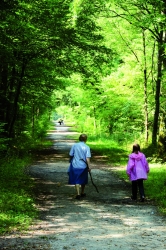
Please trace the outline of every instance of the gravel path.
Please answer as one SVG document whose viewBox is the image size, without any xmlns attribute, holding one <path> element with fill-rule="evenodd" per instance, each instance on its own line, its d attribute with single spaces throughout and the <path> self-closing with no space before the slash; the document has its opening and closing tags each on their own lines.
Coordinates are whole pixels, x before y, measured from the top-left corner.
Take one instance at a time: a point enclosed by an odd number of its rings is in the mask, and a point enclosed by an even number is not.
<svg viewBox="0 0 166 250">
<path fill-rule="evenodd" d="M 39 153 L 38 160 L 29 169 L 31 175 L 35 180 L 36 184 L 35 191 L 37 206 L 40 212 L 40 219 L 34 222 L 27 232 L 21 233 L 17 232 L 13 234 L 0 237 L 0 250 L 10 249 L 14 250 L 19 249 L 30 250 L 35 249 L 60 250 L 64 249 L 73 250 L 106 250 L 110 249 L 117 250 L 149 250 L 153 249 L 166 250 L 166 221 L 164 217 L 158 215 L 156 207 L 150 201 L 143 203 L 139 202 L 137 203 L 129 200 L 130 191 L 129 187 L 121 180 L 116 177 L 111 168 L 111 166 L 105 165 L 100 157 L 96 160 L 92 158 L 92 173 L 93 179 L 99 190 L 98 194 L 89 179 L 89 184 L 86 188 L 87 197 L 79 201 L 75 199 L 75 191 L 74 187 L 67 184 L 68 180 L 67 172 L 68 164 L 68 153 L 74 141 L 68 138 L 68 134 L 76 134 L 72 132 L 68 132 L 68 127 L 56 125 L 56 131 L 51 131 L 47 136 L 54 141 L 53 148 Z"/>
</svg>

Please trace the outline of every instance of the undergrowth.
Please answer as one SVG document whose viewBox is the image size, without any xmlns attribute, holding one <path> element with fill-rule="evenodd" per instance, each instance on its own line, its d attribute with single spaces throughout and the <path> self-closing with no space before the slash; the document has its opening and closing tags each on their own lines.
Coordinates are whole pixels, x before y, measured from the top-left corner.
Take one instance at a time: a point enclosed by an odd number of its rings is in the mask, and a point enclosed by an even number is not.
<svg viewBox="0 0 166 250">
<path fill-rule="evenodd" d="M 41 149 L 52 145 L 51 141 L 47 139 L 43 139 L 39 138 L 38 140 L 26 137 L 26 141 L 23 136 L 20 140 L 13 142 L 11 147 L 4 156 L 1 153 L 0 168 L 0 234 L 8 233 L 17 230 L 26 230 L 32 222 L 34 218 L 38 217 L 38 213 L 36 208 L 32 190 L 34 183 L 33 179 L 28 175 L 26 170 L 28 165 L 32 164 L 33 160 L 34 154 L 30 154 L 36 149 Z M 55 125 L 51 124 L 50 125 L 49 129 L 54 129 Z"/>
<path fill-rule="evenodd" d="M 150 164 L 150 172 L 148 176 L 148 179 L 145 183 L 145 187 L 147 196 L 148 196 L 156 201 L 159 206 L 160 210 L 166 215 L 166 165 L 164 164 Z"/>
<path fill-rule="evenodd" d="M 30 158 L 24 158 L 23 160 L 19 159 L 11 159 L 3 164 L 1 161 L 0 174 L 0 220 L 0 234 L 12 231 L 16 229 L 19 230 L 26 229 L 30 224 L 33 219 L 37 214 L 37 211 L 34 205 L 34 201 L 32 197 L 32 192 L 33 180 L 29 176 L 25 174 L 24 170 L 25 166 L 29 163 Z"/>
<path fill-rule="evenodd" d="M 107 157 L 107 161 L 114 164 L 114 166 L 125 164 L 127 159 L 128 159 L 128 151 L 124 148 L 119 145 L 118 142 L 112 140 L 108 138 L 99 138 L 95 139 L 94 137 L 89 137 L 87 143 L 90 147 L 93 155 L 93 151 L 96 152 L 101 155 Z"/>
</svg>

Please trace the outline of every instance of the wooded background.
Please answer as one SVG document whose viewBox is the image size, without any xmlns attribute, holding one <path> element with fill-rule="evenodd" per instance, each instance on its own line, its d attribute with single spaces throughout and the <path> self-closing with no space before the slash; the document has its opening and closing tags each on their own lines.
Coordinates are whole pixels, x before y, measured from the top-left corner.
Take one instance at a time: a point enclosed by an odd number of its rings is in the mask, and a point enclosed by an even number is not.
<svg viewBox="0 0 166 250">
<path fill-rule="evenodd" d="M 159 145 L 161 155 L 166 151 L 166 139 L 165 135 L 166 125 L 166 93 L 165 80 L 166 58 L 165 52 L 166 44 L 166 1 L 162 0 L 119 0 L 91 0 L 65 0 L 32 0 L 1 0 L 0 5 L 0 117 L 0 151 L 4 152 L 8 148 L 19 142 L 19 147 L 44 135 L 49 120 L 61 118 L 72 121 L 76 124 L 79 131 L 100 136 L 112 136 L 119 141 L 134 139 L 138 139 L 147 146 L 152 145 L 154 149 Z"/>
</svg>

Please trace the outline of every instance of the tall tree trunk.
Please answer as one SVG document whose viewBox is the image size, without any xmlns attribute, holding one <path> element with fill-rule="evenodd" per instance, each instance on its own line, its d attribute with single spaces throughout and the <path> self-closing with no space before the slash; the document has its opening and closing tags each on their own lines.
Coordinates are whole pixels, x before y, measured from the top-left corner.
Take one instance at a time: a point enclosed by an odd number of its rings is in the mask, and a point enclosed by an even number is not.
<svg viewBox="0 0 166 250">
<path fill-rule="evenodd" d="M 8 131 L 9 137 L 9 138 L 13 136 L 14 125 L 15 123 L 17 114 L 18 102 L 21 91 L 22 83 L 24 75 L 26 64 L 24 60 L 23 60 L 21 72 L 20 78 L 18 82 L 18 85 L 16 90 L 15 97 L 13 105 L 13 107 L 11 115 L 11 120 Z"/>
<path fill-rule="evenodd" d="M 163 31 L 161 31 L 160 34 L 160 38 L 158 42 L 158 56 L 157 73 L 156 85 L 155 98 L 155 104 L 154 119 L 152 135 L 152 143 L 155 147 L 157 143 L 158 125 L 159 120 L 160 104 L 160 93 L 161 89 L 162 75 L 162 69 L 164 58 L 164 50 L 163 35 Z"/>
<path fill-rule="evenodd" d="M 146 54 L 146 44 L 145 33 L 144 29 L 142 33 L 143 35 L 143 47 L 144 63 L 144 104 L 145 114 L 144 112 L 145 116 L 145 141 L 147 145 L 148 143 L 149 132 L 148 129 L 148 103 L 147 88 L 147 69 Z"/>
<path fill-rule="evenodd" d="M 4 58 L 0 57 L 1 62 L 0 65 L 0 93 L 1 97 L 0 100 L 0 122 L 5 122 L 6 111 L 5 107 L 6 109 L 7 97 L 6 99 L 7 91 L 7 87 L 8 71 L 8 67 L 7 63 L 6 63 Z"/>
<path fill-rule="evenodd" d="M 8 135 L 7 130 L 8 132 L 8 124 L 6 120 L 6 117 L 7 107 L 9 104 L 9 98 L 7 97 L 8 87 L 8 64 L 5 57 L 1 56 L 0 59 L 0 114 L 1 132 L 1 136 L 3 137 L 7 137 Z"/>
<path fill-rule="evenodd" d="M 33 102 L 32 109 L 32 136 L 34 136 L 35 124 L 35 107 Z"/>
<path fill-rule="evenodd" d="M 12 68 L 11 73 L 11 78 L 9 82 L 8 80 L 8 86 L 7 97 L 5 97 L 9 100 L 6 104 L 6 115 L 5 113 L 6 117 L 5 116 L 6 127 L 7 131 L 9 131 L 10 124 L 11 120 L 11 112 L 13 108 L 14 94 L 14 86 L 16 79 L 15 80 L 16 74 L 15 76 L 16 71 L 15 68 L 15 64 Z"/>
<path fill-rule="evenodd" d="M 97 125 L 96 122 L 96 111 L 95 106 L 93 110 L 94 112 L 94 130 L 96 134 Z"/>
</svg>

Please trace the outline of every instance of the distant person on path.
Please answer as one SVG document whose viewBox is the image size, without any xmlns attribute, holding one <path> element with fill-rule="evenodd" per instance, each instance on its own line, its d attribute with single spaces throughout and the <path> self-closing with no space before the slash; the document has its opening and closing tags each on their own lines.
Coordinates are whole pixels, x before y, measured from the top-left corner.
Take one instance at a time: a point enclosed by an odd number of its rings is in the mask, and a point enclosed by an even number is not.
<svg viewBox="0 0 166 250">
<path fill-rule="evenodd" d="M 61 118 L 58 122 L 60 125 L 63 124 L 63 120 Z"/>
<path fill-rule="evenodd" d="M 142 202 L 144 201 L 145 197 L 143 181 L 147 179 L 147 173 L 149 173 L 149 166 L 147 160 L 145 156 L 141 151 L 140 153 L 140 148 L 139 144 L 134 144 L 133 146 L 133 150 L 131 154 L 130 153 L 128 163 L 127 165 L 126 172 L 129 177 L 131 182 L 132 182 L 132 194 L 131 199 L 133 200 L 137 200 L 137 191 L 139 187 L 139 189 L 140 197 Z"/>
<path fill-rule="evenodd" d="M 81 134 L 79 137 L 79 142 L 75 143 L 72 147 L 69 153 L 70 157 L 70 166 L 68 171 L 69 177 L 69 184 L 74 185 L 75 185 L 77 194 L 76 197 L 76 199 L 81 199 L 79 198 L 84 197 L 86 196 L 85 192 L 84 194 L 85 186 L 88 182 L 88 171 L 90 171 L 90 167 L 89 169 L 90 163 L 90 159 L 91 155 L 89 146 L 87 144 L 86 146 L 87 136 L 86 134 Z M 80 184 L 81 186 L 81 193 L 80 190 Z"/>
</svg>

